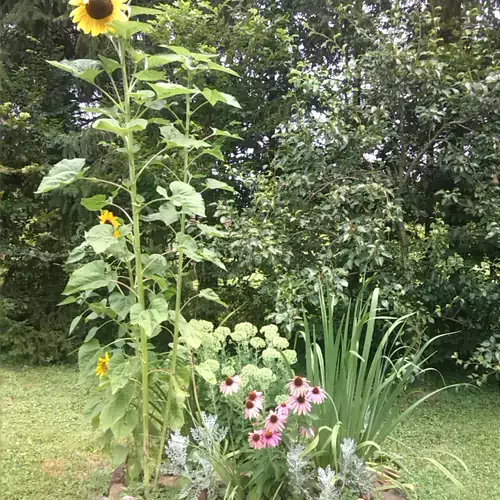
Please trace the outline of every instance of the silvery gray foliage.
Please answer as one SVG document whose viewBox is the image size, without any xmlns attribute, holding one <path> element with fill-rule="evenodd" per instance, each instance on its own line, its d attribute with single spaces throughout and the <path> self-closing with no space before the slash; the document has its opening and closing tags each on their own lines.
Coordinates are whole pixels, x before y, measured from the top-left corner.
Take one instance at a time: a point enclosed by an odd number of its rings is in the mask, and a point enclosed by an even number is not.
<svg viewBox="0 0 500 500">
<path fill-rule="evenodd" d="M 287 455 L 288 474 L 293 493 L 297 495 L 303 495 L 308 500 L 312 498 L 307 488 L 307 484 L 309 483 L 311 478 L 310 463 L 301 456 L 305 448 L 305 446 L 301 444 L 294 444 Z"/>
<path fill-rule="evenodd" d="M 181 435 L 179 431 L 176 431 L 171 434 L 169 439 L 165 448 L 165 452 L 169 462 L 164 471 L 168 474 L 179 476 L 184 474 L 187 470 L 187 450 L 189 443 L 189 439 Z"/>
<path fill-rule="evenodd" d="M 374 478 L 373 472 L 369 470 L 364 461 L 356 453 L 357 446 L 354 440 L 347 438 L 342 441 L 338 473 L 329 466 L 325 468 L 318 468 L 314 475 L 311 463 L 303 454 L 305 446 L 301 444 L 294 444 L 287 454 L 288 475 L 292 492 L 303 499 L 310 500 L 314 498 L 318 500 L 345 500 L 352 497 L 352 493 L 361 494 L 373 491 L 372 483 Z M 316 492 L 313 497 L 312 491 Z"/>
<path fill-rule="evenodd" d="M 191 435 L 200 448 L 210 451 L 215 447 L 213 446 L 220 444 L 225 438 L 228 431 L 227 427 L 221 427 L 217 421 L 217 416 L 207 414 L 201 411 L 203 424 L 191 429 Z"/>
<path fill-rule="evenodd" d="M 342 499 L 342 493 L 337 486 L 337 478 L 336 473 L 329 465 L 325 468 L 318 468 L 317 473 L 320 492 L 319 500 L 338 500 Z"/>
<path fill-rule="evenodd" d="M 345 438 L 341 445 L 341 449 L 339 478 L 342 482 L 344 486 L 354 491 L 364 494 L 373 490 L 374 473 L 367 467 L 363 459 L 358 456 L 356 452 L 357 446 L 356 442 L 350 438 Z"/>
<path fill-rule="evenodd" d="M 199 497 L 202 492 L 206 491 L 208 494 L 208 499 L 213 500 L 217 497 L 216 490 L 217 482 L 214 473 L 212 464 L 207 460 L 195 453 L 192 458 L 192 460 L 195 466 L 189 473 L 190 482 L 182 489 L 179 495 L 179 499 L 187 499 L 191 500 Z"/>
</svg>

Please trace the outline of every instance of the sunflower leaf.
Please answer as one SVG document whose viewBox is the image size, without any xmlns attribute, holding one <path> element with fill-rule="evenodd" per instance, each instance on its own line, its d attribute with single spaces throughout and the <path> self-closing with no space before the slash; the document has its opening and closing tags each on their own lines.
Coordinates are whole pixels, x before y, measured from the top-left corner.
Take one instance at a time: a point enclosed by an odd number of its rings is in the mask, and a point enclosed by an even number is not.
<svg viewBox="0 0 500 500">
<path fill-rule="evenodd" d="M 117 277 L 112 273 L 107 272 L 105 262 L 101 260 L 97 260 L 84 265 L 73 272 L 70 277 L 67 285 L 63 292 L 63 295 L 71 295 L 78 292 L 88 290 L 94 290 L 99 288 L 108 286 Z"/>
<path fill-rule="evenodd" d="M 122 66 L 118 62 L 114 60 L 101 55 L 99 55 L 99 57 L 106 72 L 106 73 L 111 74 L 116 70 L 120 68 Z"/>
<path fill-rule="evenodd" d="M 74 61 L 64 60 L 60 62 L 48 60 L 47 62 L 53 66 L 69 73 L 76 77 L 93 84 L 95 82 L 95 78 L 103 71 L 101 62 L 96 60 L 84 59 L 72 60 Z"/>
<path fill-rule="evenodd" d="M 84 198 L 81 200 L 81 204 L 90 211 L 96 211 L 100 210 L 105 207 L 108 203 L 108 197 L 103 194 L 99 194 L 93 196 L 89 198 Z"/>
<path fill-rule="evenodd" d="M 129 38 L 135 34 L 142 32 L 148 32 L 152 28 L 150 24 L 136 21 L 123 21 L 116 20 L 110 25 L 115 31 L 115 35 L 125 38 Z"/>
<path fill-rule="evenodd" d="M 39 194 L 48 192 L 52 190 L 71 183 L 75 180 L 83 176 L 83 173 L 90 167 L 84 167 L 85 163 L 85 159 L 81 158 L 76 158 L 74 159 L 65 159 L 57 163 L 42 180 L 36 192 Z"/>
</svg>

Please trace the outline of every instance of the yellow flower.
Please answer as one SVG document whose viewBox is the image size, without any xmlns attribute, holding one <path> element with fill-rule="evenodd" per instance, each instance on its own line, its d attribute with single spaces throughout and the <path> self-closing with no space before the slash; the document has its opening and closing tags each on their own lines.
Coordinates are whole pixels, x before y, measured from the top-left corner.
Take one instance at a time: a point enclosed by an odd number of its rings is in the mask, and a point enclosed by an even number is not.
<svg viewBox="0 0 500 500">
<path fill-rule="evenodd" d="M 104 357 L 100 357 L 98 360 L 97 366 L 95 372 L 96 370 L 96 374 L 100 377 L 104 376 L 108 371 L 108 367 L 110 359 L 110 356 L 108 352 L 106 352 Z"/>
<path fill-rule="evenodd" d="M 70 0 L 69 4 L 76 7 L 70 14 L 74 22 L 83 32 L 92 36 L 96 36 L 113 30 L 109 25 L 116 20 L 125 21 L 129 20 L 124 12 L 128 7 L 125 0 Z"/>
<path fill-rule="evenodd" d="M 115 238 L 120 236 L 120 232 L 118 229 L 121 224 L 118 219 L 112 212 L 105 210 L 103 211 L 102 211 L 100 216 L 98 216 L 99 220 L 100 220 L 100 224 L 104 224 L 109 223 L 115 228 L 114 234 Z"/>
</svg>

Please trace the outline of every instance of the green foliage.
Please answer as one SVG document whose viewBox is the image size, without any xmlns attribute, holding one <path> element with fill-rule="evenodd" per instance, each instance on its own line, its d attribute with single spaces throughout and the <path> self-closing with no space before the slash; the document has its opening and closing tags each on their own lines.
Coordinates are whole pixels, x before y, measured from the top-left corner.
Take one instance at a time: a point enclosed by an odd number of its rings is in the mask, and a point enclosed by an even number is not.
<svg viewBox="0 0 500 500">
<path fill-rule="evenodd" d="M 279 144 L 269 168 L 253 176 L 241 175 L 241 182 L 253 195 L 250 203 L 242 209 L 231 202 L 220 206 L 218 212 L 228 226 L 230 243 L 219 242 L 231 273 L 220 292 L 223 301 L 230 297 L 243 307 L 244 317 L 255 318 L 256 311 L 291 330 L 300 326 L 302 303 L 311 311 L 318 306 L 314 286 L 319 275 L 333 281 L 338 294 L 351 295 L 358 291 L 361 276 L 373 276 L 381 291 L 381 300 L 397 316 L 415 312 L 409 321 L 408 333 L 417 338 L 423 330 L 429 338 L 452 331 L 460 331 L 459 335 L 440 338 L 435 345 L 440 351 L 435 361 L 445 359 L 458 349 L 462 358 L 498 327 L 498 315 L 493 314 L 499 297 L 497 220 L 500 194 L 495 159 L 497 149 L 499 89 L 497 78 L 499 50 L 497 23 L 489 8 L 458 9 L 452 35 L 442 38 L 448 21 L 439 9 L 415 9 L 405 2 L 381 5 L 381 10 L 357 9 L 354 5 L 340 3 L 333 9 L 335 22 L 343 19 L 349 30 L 339 29 L 334 37 L 310 25 L 310 41 L 321 34 L 332 57 L 322 64 L 306 56 L 290 71 L 294 108 L 275 136 Z"/>
</svg>

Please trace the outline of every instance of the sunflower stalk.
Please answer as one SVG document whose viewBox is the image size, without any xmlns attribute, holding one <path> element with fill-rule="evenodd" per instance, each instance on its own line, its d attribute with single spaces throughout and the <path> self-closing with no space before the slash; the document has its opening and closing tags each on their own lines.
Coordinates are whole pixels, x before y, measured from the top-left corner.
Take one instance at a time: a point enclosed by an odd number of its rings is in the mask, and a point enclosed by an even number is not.
<svg viewBox="0 0 500 500">
<path fill-rule="evenodd" d="M 141 233 L 139 214 L 141 208 L 137 196 L 137 184 L 134 147 L 134 137 L 132 132 L 128 132 L 125 139 L 129 171 L 130 197 L 131 201 L 134 243 L 135 267 L 135 280 L 131 284 L 135 289 L 141 309 L 145 309 L 145 295 L 143 279 L 142 260 Z M 150 478 L 149 467 L 149 364 L 148 339 L 144 328 L 140 328 L 140 348 L 137 354 L 140 358 L 141 362 L 142 386 L 142 415 L 143 437 L 143 480 L 146 497 L 149 492 L 149 482 Z M 126 55 L 126 40 L 119 39 L 119 56 L 122 74 L 124 99 L 124 111 L 126 123 L 131 120 L 131 108 Z"/>
<path fill-rule="evenodd" d="M 169 429 L 168 418 L 171 408 L 172 400 L 175 396 L 175 381 L 179 340 L 180 327 L 182 304 L 182 289 L 184 258 L 184 253 L 181 247 L 179 250 L 176 283 L 176 294 L 174 324 L 174 336 L 171 355 L 170 366 L 170 374 L 169 387 L 163 415 L 163 424 L 160 437 L 160 443 L 155 468 L 155 476 L 153 485 L 156 490 L 158 484 L 159 474 L 167 433 Z M 191 106 L 191 95 L 186 93 L 185 118 L 184 134 L 187 140 L 190 134 Z M 189 151 L 187 147 L 184 150 L 183 182 L 188 183 L 189 179 Z M 180 229 L 179 234 L 184 235 L 186 228 L 186 215 L 182 213 L 180 219 Z M 188 69 L 188 77 L 187 88 L 191 89 L 191 75 Z"/>
</svg>

